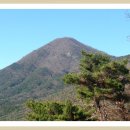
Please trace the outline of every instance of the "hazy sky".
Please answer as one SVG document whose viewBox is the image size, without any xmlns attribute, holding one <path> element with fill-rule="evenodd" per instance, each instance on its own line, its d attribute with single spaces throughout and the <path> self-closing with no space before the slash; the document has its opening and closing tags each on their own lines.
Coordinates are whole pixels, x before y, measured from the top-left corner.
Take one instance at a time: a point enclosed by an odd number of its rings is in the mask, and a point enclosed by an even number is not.
<svg viewBox="0 0 130 130">
<path fill-rule="evenodd" d="M 1 69 L 17 61 L 27 54 L 36 49 L 51 41 L 56 38 L 63 37 L 73 37 L 81 42 L 112 55 L 118 56 L 130 54 L 130 41 L 126 38 L 130 33 L 130 20 L 125 15 L 128 10 L 72 10 L 0 10 L 0 69 Z"/>
</svg>

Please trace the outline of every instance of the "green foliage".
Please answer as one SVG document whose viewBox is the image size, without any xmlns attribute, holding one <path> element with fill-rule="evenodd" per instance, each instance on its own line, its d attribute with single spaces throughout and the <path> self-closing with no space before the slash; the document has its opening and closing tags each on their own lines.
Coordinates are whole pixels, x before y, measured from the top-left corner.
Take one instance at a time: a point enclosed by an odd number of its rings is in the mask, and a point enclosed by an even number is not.
<svg viewBox="0 0 130 130">
<path fill-rule="evenodd" d="M 66 101 L 66 103 L 49 102 L 37 102 L 32 100 L 27 102 L 27 106 L 30 110 L 30 112 L 27 116 L 27 120 L 34 121 L 58 121 L 62 120 L 71 121 L 86 120 L 94 120 L 92 119 L 91 119 L 91 115 L 89 111 L 89 113 L 86 113 L 84 110 L 77 106 L 71 105 L 73 104 L 69 101 Z"/>
<path fill-rule="evenodd" d="M 67 120 L 74 120 L 73 109 L 72 103 L 69 101 L 67 101 L 64 109 L 64 114 Z"/>
<path fill-rule="evenodd" d="M 78 89 L 78 93 L 82 94 L 81 95 L 81 97 L 88 98 L 95 96 L 98 96 L 96 97 L 102 96 L 102 94 L 112 93 L 114 92 L 117 94 L 122 93 L 124 90 L 124 85 L 129 83 L 130 81 L 128 77 L 129 73 L 129 71 L 126 67 L 127 62 L 125 61 L 120 62 L 109 60 L 111 59 L 107 56 L 100 54 L 89 54 L 84 51 L 82 51 L 82 58 L 80 64 L 80 72 L 78 73 L 71 73 L 64 76 L 64 81 L 69 84 L 76 84 L 79 86 Z"/>
<path fill-rule="evenodd" d="M 99 109 L 100 109 L 99 103 L 103 98 L 103 100 L 107 98 L 118 101 L 123 101 L 125 100 L 124 91 L 125 85 L 130 83 L 129 72 L 129 71 L 126 66 L 127 65 L 127 61 L 126 60 L 118 61 L 114 61 L 110 59 L 111 58 L 107 56 L 102 54 L 93 54 L 87 53 L 84 51 L 82 51 L 82 58 L 80 62 L 80 72 L 78 73 L 70 73 L 65 75 L 64 78 L 65 83 L 74 85 L 78 86 L 77 89 L 77 91 L 80 96 L 80 98 L 91 101 L 94 101 L 95 103 L 95 107 Z"/>
<path fill-rule="evenodd" d="M 80 77 L 76 74 L 74 73 L 70 73 L 66 75 L 65 74 L 63 81 L 64 79 L 64 81 L 67 85 L 68 83 L 71 84 L 77 84 L 79 82 L 79 78 L 77 77 Z"/>
<path fill-rule="evenodd" d="M 26 111 L 23 104 L 29 99 L 31 98 L 34 99 L 38 99 L 40 98 L 44 100 L 45 99 L 50 95 L 52 95 L 63 89 L 64 89 L 64 85 L 62 79 L 61 79 L 63 75 L 53 74 L 54 73 L 46 68 L 38 68 L 28 76 L 24 76 L 25 79 L 22 81 L 20 80 L 20 76 L 16 74 L 16 78 L 12 76 L 12 80 L 7 79 L 9 78 L 4 77 L 4 74 L 2 75 L 4 79 L 3 80 L 7 85 L 3 87 L 1 85 L 0 92 L 0 109 L 1 107 L 0 114 L 0 120 L 25 120 L 25 116 L 24 112 Z M 16 109 L 19 109 L 19 112 L 15 112 Z M 18 73 L 22 75 L 23 70 L 22 72 L 20 72 Z M 11 74 L 10 77 L 11 79 Z M 6 79 L 6 83 L 5 81 Z M 16 80 L 13 80 L 14 79 Z"/>
<path fill-rule="evenodd" d="M 78 86 L 77 91 L 77 92 L 80 98 L 83 99 L 87 99 L 87 101 L 90 101 L 92 99 L 93 95 L 94 94 L 90 91 L 89 90 L 87 87 L 83 87 L 79 88 Z"/>
</svg>

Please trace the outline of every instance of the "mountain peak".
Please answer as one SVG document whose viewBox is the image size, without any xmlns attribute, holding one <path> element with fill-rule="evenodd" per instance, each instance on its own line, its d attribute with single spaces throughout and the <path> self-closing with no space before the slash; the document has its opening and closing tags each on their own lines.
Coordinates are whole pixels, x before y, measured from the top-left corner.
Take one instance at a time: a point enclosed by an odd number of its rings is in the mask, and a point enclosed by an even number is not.
<svg viewBox="0 0 130 130">
<path fill-rule="evenodd" d="M 64 37 L 60 38 L 57 38 L 52 41 L 41 48 L 46 48 L 47 47 L 48 48 L 50 46 L 54 48 L 52 49 L 56 48 L 54 49 L 58 49 L 59 52 L 59 49 L 63 51 L 64 50 L 69 48 L 73 49 L 72 48 L 74 49 L 75 48 L 82 50 L 86 50 L 88 52 L 93 52 L 91 53 L 99 52 L 99 51 L 87 45 L 82 43 L 75 39 L 71 37 Z"/>
<path fill-rule="evenodd" d="M 72 37 L 62 37 L 60 38 L 55 38 L 58 40 L 77 40 Z"/>
<path fill-rule="evenodd" d="M 58 41 L 69 41 L 78 42 L 75 38 L 69 37 L 64 37 L 60 38 L 56 38 L 55 40 Z"/>
<path fill-rule="evenodd" d="M 75 39 L 71 37 L 63 37 L 61 38 L 57 38 L 50 42 L 49 44 L 55 44 L 53 43 L 62 44 L 82 44 L 80 42 Z"/>
<path fill-rule="evenodd" d="M 81 43 L 75 39 L 70 37 L 64 37 L 62 38 L 58 38 L 54 40 L 42 47 L 34 51 L 28 55 L 23 58 L 23 59 L 18 62 L 20 63 L 30 65 L 34 65 L 36 67 L 46 67 L 53 71 L 53 72 L 60 73 L 62 71 L 67 70 L 71 70 L 75 69 L 75 65 L 76 67 L 81 56 L 81 52 L 82 50 L 86 50 L 88 52 L 93 52 L 91 53 L 99 52 L 96 49 L 92 48 Z"/>
</svg>

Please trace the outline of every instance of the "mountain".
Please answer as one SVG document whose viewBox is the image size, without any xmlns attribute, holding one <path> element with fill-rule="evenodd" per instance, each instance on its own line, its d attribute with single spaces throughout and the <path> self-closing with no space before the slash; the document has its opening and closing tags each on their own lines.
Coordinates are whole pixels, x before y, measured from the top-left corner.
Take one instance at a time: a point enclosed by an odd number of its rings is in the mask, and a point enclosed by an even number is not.
<svg viewBox="0 0 130 130">
<path fill-rule="evenodd" d="M 1 70 L 0 71 L 0 107 L 1 105 L 0 114 L 0 120 L 21 120 L 23 115 L 23 109 L 25 102 L 29 99 L 46 99 L 48 96 L 64 90 L 64 85 L 62 79 L 63 75 L 66 73 L 74 71 L 78 71 L 78 66 L 81 55 L 81 50 L 85 50 L 88 52 L 96 53 L 101 51 L 99 51 L 91 47 L 87 46 L 72 38 L 68 38 L 67 37 L 63 38 L 60 38 L 56 39 L 42 47 L 32 52 L 17 62 Z"/>
<path fill-rule="evenodd" d="M 24 115 L 26 111 L 25 105 L 26 101 L 30 99 L 41 100 L 64 100 L 68 98 L 70 99 L 71 98 L 75 103 L 79 103 L 75 95 L 74 87 L 70 86 L 66 87 L 63 82 L 62 79 L 63 75 L 69 72 L 74 72 L 78 71 L 79 63 L 81 56 L 81 50 L 84 50 L 91 53 L 105 53 L 83 44 L 72 38 L 66 37 L 64 38 L 59 38 L 54 40 L 42 47 L 36 50 L 35 50 L 17 62 L 1 70 L 0 71 L 0 120 L 25 120 Z M 121 59 L 123 58 L 125 57 L 121 57 Z M 114 58 L 116 57 L 111 57 Z"/>
<path fill-rule="evenodd" d="M 27 65 L 27 66 L 31 64 L 32 65 L 36 67 L 40 67 L 41 68 L 46 67 L 55 73 L 60 73 L 65 71 L 66 70 L 71 70 L 75 68 L 75 63 L 80 57 L 80 51 L 83 49 L 87 51 L 88 52 L 98 52 L 97 50 L 88 46 L 86 46 L 83 44 L 72 38 L 60 38 L 58 39 L 57 39 L 44 46 L 28 55 L 19 61 L 18 63 L 22 64 Z"/>
<path fill-rule="evenodd" d="M 127 56 L 121 56 L 117 58 L 118 60 L 127 59 L 128 60 L 128 64 L 127 67 L 130 68 L 130 55 L 125 55 Z"/>
</svg>

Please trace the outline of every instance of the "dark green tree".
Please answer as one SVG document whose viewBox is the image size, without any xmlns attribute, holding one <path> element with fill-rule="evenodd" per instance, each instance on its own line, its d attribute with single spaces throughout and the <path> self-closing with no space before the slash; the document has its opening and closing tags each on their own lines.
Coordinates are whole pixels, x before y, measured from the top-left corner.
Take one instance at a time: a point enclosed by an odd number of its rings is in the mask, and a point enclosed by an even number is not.
<svg viewBox="0 0 130 130">
<path fill-rule="evenodd" d="M 66 103 L 49 102 L 37 102 L 32 100 L 27 102 L 27 107 L 28 107 L 30 111 L 27 115 L 27 120 L 34 121 L 59 121 L 63 120 L 68 121 L 79 121 L 79 120 L 83 121 L 87 121 L 96 120 L 93 118 L 91 118 L 91 114 L 88 112 L 86 112 L 80 107 L 73 105 L 72 104 L 70 101 L 66 101 Z"/>
<path fill-rule="evenodd" d="M 67 120 L 74 120 L 73 107 L 71 102 L 70 101 L 66 101 L 66 104 L 64 110 L 64 115 Z"/>
<path fill-rule="evenodd" d="M 82 58 L 80 62 L 80 72 L 78 73 L 70 73 L 65 75 L 64 78 L 64 82 L 67 84 L 77 85 L 77 91 L 81 99 L 85 99 L 85 100 L 93 102 L 98 116 L 99 115 L 100 115 L 100 119 L 98 120 L 107 120 L 108 113 L 105 110 L 105 105 L 102 105 L 101 107 L 101 100 L 104 104 L 106 99 L 113 100 L 115 101 L 122 111 L 123 112 L 125 111 L 124 104 L 124 103 L 126 100 L 126 96 L 124 92 L 125 88 L 125 85 L 130 83 L 129 72 L 129 71 L 126 67 L 127 62 L 126 60 L 122 61 L 116 61 L 109 59 L 111 58 L 107 56 L 102 54 L 93 54 L 87 53 L 84 51 L 82 51 Z M 123 114 L 124 121 L 125 120 L 127 120 L 126 114 Z M 121 105 L 122 103 L 122 107 Z"/>
</svg>

